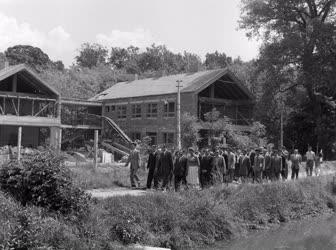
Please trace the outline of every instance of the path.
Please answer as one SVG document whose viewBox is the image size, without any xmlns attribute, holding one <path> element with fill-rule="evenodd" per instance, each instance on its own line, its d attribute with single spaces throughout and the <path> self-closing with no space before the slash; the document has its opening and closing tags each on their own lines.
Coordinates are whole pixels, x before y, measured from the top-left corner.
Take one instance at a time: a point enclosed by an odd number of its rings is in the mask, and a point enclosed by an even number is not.
<svg viewBox="0 0 336 250">
<path fill-rule="evenodd" d="M 98 189 L 87 190 L 86 192 L 92 195 L 92 197 L 100 199 L 104 199 L 112 197 L 123 196 L 129 195 L 132 196 L 140 196 L 148 194 L 153 194 L 154 192 L 155 191 L 139 189 L 134 189 L 118 187 L 119 188 Z M 330 175 L 335 173 L 336 171 L 336 162 L 328 162 L 320 168 L 322 169 L 321 170 L 320 175 Z M 300 180 L 302 178 L 306 178 L 305 166 L 302 166 L 300 170 L 299 176 Z M 289 173 L 287 181 L 290 181 L 291 174 L 291 170 L 289 170 Z M 237 186 L 237 183 L 232 185 Z"/>
<path fill-rule="evenodd" d="M 124 196 L 128 195 L 135 196 L 140 196 L 151 193 L 153 192 L 139 189 L 119 188 L 110 188 L 108 189 L 99 189 L 87 190 L 86 192 L 92 195 L 92 197 L 100 199 L 103 199 L 111 197 Z"/>
</svg>

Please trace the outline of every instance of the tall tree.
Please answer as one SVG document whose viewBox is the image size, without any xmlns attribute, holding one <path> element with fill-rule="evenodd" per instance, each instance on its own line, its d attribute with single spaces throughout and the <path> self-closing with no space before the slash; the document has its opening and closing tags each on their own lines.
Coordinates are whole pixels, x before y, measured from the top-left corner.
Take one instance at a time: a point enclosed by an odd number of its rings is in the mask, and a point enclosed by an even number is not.
<svg viewBox="0 0 336 250">
<path fill-rule="evenodd" d="M 336 66 L 335 61 L 336 53 L 335 34 L 336 36 L 335 0 L 290 0 L 286 1 L 280 0 L 242 0 L 243 5 L 240 23 L 240 27 L 247 30 L 247 35 L 252 36 L 258 36 L 262 38 L 264 42 L 261 52 L 260 63 L 267 75 L 267 78 L 275 81 L 268 80 L 269 85 L 268 90 L 273 89 L 274 94 L 278 94 L 284 90 L 290 90 L 303 88 L 306 94 L 307 99 L 306 104 L 309 105 L 308 111 L 312 120 L 316 137 L 315 143 L 325 143 L 323 139 L 324 131 L 320 129 L 328 126 L 322 117 L 329 116 L 334 116 L 336 106 L 334 101 L 336 97 L 335 88 L 335 78 Z M 330 134 L 331 138 L 336 138 L 335 132 Z"/>
<path fill-rule="evenodd" d="M 101 64 L 105 64 L 108 55 L 108 51 L 106 48 L 99 44 L 95 43 L 92 44 L 88 43 L 83 43 L 79 51 L 79 55 L 75 56 L 76 61 L 79 66 L 90 68 L 95 67 Z"/>
<path fill-rule="evenodd" d="M 53 66 L 53 62 L 52 62 L 47 54 L 43 52 L 40 48 L 31 46 L 29 45 L 15 45 L 17 46 L 10 47 L 5 51 L 5 55 L 10 65 L 22 64 L 23 63 L 31 67 L 37 71 L 39 72 L 43 70 L 52 66 Z"/>
<path fill-rule="evenodd" d="M 205 65 L 207 69 L 211 69 L 224 68 L 229 64 L 232 62 L 232 58 L 228 57 L 227 56 L 225 53 L 220 53 L 217 51 L 213 52 L 215 53 L 207 53 L 205 57 Z"/>
</svg>

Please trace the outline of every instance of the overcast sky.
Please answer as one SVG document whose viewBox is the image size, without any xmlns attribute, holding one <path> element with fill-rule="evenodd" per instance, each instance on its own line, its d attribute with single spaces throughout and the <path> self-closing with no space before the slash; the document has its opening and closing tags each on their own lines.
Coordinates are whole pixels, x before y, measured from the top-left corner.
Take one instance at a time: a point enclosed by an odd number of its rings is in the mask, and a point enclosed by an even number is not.
<svg viewBox="0 0 336 250">
<path fill-rule="evenodd" d="M 186 51 L 197 53 L 203 58 L 206 52 L 213 52 L 217 50 L 233 57 L 241 56 L 242 60 L 249 60 L 257 56 L 259 43 L 255 41 L 251 41 L 246 38 L 244 31 L 238 31 L 239 8 L 240 0 L 0 0 L 0 51 L 4 51 L 7 47 L 19 44 L 28 44 L 40 47 L 54 60 L 60 59 L 67 65 L 71 64 L 78 48 L 85 42 L 97 42 L 109 47 L 114 46 L 125 47 L 132 45 L 143 48 L 153 43 L 164 44 L 170 49 L 176 52 Z"/>
</svg>

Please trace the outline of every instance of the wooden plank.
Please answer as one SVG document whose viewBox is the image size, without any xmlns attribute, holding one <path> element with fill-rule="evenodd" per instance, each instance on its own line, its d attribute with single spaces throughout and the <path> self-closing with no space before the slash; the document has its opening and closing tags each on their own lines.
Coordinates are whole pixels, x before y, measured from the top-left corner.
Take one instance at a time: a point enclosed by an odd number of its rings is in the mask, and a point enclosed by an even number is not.
<svg viewBox="0 0 336 250">
<path fill-rule="evenodd" d="M 98 130 L 95 130 L 94 133 L 94 166 L 96 169 L 98 162 L 97 158 L 98 160 L 98 137 L 99 133 L 98 135 Z"/>
<path fill-rule="evenodd" d="M 48 103 L 48 104 L 44 106 L 41 110 L 37 112 L 34 116 L 37 116 L 41 113 L 47 108 L 48 108 L 51 103 Z"/>
<path fill-rule="evenodd" d="M 22 99 L 31 100 L 36 100 L 43 101 L 54 102 L 58 101 L 56 99 L 46 98 L 34 96 L 35 95 L 29 96 L 29 94 L 23 93 L 15 93 L 15 95 L 14 96 L 12 92 L 0 92 L 0 97 L 9 98 L 13 98 L 15 99 L 19 97 Z"/>
<path fill-rule="evenodd" d="M 62 124 L 61 127 L 65 129 L 66 128 L 78 129 L 89 130 L 100 130 L 103 128 L 99 126 L 87 125 L 74 125 Z"/>
<path fill-rule="evenodd" d="M 18 128 L 18 134 L 17 149 L 17 160 L 20 161 L 21 155 L 21 149 L 22 133 L 22 128 L 20 125 Z"/>
<path fill-rule="evenodd" d="M 25 126 L 32 126 L 45 127 L 60 126 L 60 120 L 55 118 L 41 117 L 24 116 L 8 115 L 0 115 L 0 124 L 3 125 Z"/>
<path fill-rule="evenodd" d="M 200 97 L 199 99 L 200 103 L 206 103 L 210 104 L 215 103 L 215 104 L 232 105 L 253 105 L 253 101 L 249 100 L 232 100 L 216 98 Z"/>
</svg>

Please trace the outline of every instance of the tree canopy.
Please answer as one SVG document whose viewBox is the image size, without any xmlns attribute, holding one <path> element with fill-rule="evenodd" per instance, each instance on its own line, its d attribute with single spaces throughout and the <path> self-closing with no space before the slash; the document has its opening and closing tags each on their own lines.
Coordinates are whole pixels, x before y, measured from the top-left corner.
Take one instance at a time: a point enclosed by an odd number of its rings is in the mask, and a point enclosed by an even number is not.
<svg viewBox="0 0 336 250">
<path fill-rule="evenodd" d="M 305 119 L 310 120 L 313 133 L 307 134 L 300 141 L 302 150 L 308 144 L 319 145 L 329 145 L 336 140 L 335 122 L 330 121 L 331 116 L 336 120 L 335 114 L 336 82 L 336 42 L 334 38 L 336 34 L 335 0 L 292 0 L 288 1 L 276 0 L 242 0 L 242 11 L 240 23 L 240 27 L 246 30 L 248 36 L 256 36 L 263 39 L 263 44 L 257 64 L 257 72 L 262 89 L 261 103 L 269 105 L 263 105 L 264 109 L 263 115 L 269 119 L 275 116 L 270 114 L 278 114 L 283 102 L 285 103 L 285 110 L 287 114 L 288 127 L 294 128 L 288 141 L 293 141 L 293 132 L 297 131 L 295 137 L 300 135 L 300 124 L 292 124 L 292 122 L 298 122 L 297 115 L 306 114 Z M 329 140 L 325 140 L 325 132 L 328 131 Z"/>
</svg>

